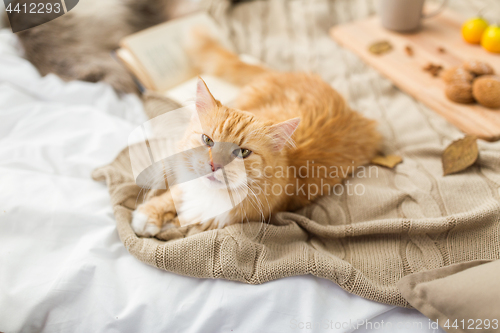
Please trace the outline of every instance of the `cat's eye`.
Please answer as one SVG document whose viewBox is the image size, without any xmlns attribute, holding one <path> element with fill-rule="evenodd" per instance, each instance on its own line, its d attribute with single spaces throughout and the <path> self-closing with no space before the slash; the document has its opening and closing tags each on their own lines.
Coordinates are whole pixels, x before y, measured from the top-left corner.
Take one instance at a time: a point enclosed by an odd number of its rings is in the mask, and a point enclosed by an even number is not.
<svg viewBox="0 0 500 333">
<path fill-rule="evenodd" d="M 233 151 L 233 155 L 237 157 L 246 158 L 251 155 L 252 151 L 248 149 L 243 148 L 241 149 L 237 149 Z"/>
<path fill-rule="evenodd" d="M 213 147 L 215 143 L 214 142 L 211 138 L 204 134 L 202 134 L 202 141 L 209 147 Z"/>
</svg>

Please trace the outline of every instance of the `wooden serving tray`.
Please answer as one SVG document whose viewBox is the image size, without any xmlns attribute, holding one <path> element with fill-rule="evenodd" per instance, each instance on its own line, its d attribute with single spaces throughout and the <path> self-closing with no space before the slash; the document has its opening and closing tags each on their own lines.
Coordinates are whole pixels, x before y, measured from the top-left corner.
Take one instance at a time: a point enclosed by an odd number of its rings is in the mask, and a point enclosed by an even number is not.
<svg viewBox="0 0 500 333">
<path fill-rule="evenodd" d="M 492 110 L 477 104 L 464 105 L 452 102 L 446 98 L 444 91 L 445 83 L 438 77 L 434 77 L 423 69 L 429 62 L 447 68 L 459 65 L 465 60 L 473 59 L 485 61 L 495 68 L 496 73 L 500 75 L 500 55 L 487 52 L 478 45 L 470 45 L 463 41 L 461 35 L 461 25 L 464 20 L 451 10 L 447 10 L 434 18 L 425 21 L 422 29 L 416 33 L 410 34 L 404 34 L 388 31 L 381 26 L 378 17 L 372 17 L 368 19 L 336 26 L 330 30 L 331 37 L 341 45 L 349 49 L 358 55 L 366 62 L 387 77 L 398 87 L 440 114 L 453 124 L 466 133 L 475 135 L 486 140 L 496 140 L 500 138 L 500 109 Z M 381 40 L 387 40 L 392 44 L 393 50 L 382 55 L 374 55 L 368 51 L 369 45 Z M 409 56 L 405 51 L 405 46 L 410 46 L 413 51 L 413 56 Z M 440 52 L 439 48 L 443 48 L 445 52 Z"/>
</svg>

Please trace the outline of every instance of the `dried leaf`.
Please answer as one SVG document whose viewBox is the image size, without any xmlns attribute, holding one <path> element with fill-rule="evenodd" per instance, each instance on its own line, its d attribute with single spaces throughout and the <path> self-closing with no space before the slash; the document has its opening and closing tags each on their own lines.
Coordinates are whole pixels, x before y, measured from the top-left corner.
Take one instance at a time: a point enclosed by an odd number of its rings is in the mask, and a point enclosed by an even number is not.
<svg viewBox="0 0 500 333">
<path fill-rule="evenodd" d="M 385 41 L 379 41 L 374 43 L 369 46 L 369 52 L 373 53 L 371 54 L 380 55 L 386 53 L 392 50 L 392 45 L 389 41 L 383 40 Z"/>
<path fill-rule="evenodd" d="M 463 138 L 455 141 L 450 144 L 445 150 L 442 155 L 443 173 L 444 176 L 462 171 L 466 169 L 475 163 L 478 157 L 478 153 L 477 140 L 476 136 L 468 135 Z"/>
<path fill-rule="evenodd" d="M 371 160 L 371 163 L 393 169 L 395 166 L 403 161 L 401 157 L 396 155 L 388 155 L 386 156 L 377 156 Z"/>
</svg>

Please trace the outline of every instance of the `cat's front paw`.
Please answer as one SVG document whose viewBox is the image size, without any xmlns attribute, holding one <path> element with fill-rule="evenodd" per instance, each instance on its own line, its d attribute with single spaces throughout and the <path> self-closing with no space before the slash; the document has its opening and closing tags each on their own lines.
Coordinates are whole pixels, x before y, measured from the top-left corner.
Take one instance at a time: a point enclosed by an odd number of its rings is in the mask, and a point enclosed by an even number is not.
<svg viewBox="0 0 500 333">
<path fill-rule="evenodd" d="M 147 237 L 153 237 L 160 232 L 160 228 L 157 221 L 153 218 L 149 216 L 144 212 L 139 211 L 141 210 L 137 210 L 133 212 L 132 224 L 131 225 L 134 231 L 138 236 Z"/>
</svg>

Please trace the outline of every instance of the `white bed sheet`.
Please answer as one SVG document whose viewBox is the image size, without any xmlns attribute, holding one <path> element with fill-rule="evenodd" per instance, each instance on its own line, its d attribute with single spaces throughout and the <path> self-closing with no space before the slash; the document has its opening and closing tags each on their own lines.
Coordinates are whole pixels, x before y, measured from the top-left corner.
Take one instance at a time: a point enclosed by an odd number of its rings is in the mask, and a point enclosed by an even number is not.
<svg viewBox="0 0 500 333">
<path fill-rule="evenodd" d="M 0 32 L 0 332 L 274 332 L 438 332 L 429 327 L 429 320 L 415 311 L 375 303 L 347 293 L 332 282 L 311 276 L 291 277 L 256 286 L 221 280 L 196 279 L 165 272 L 141 263 L 130 255 L 119 240 L 106 186 L 91 179 L 90 174 L 94 168 L 109 163 L 127 144 L 127 138 L 132 129 L 146 120 L 139 99 L 131 95 L 118 97 L 108 85 L 79 82 L 65 83 L 52 74 L 42 78 L 31 64 L 22 58 L 16 37 L 6 29 Z M 360 323 L 371 319 L 373 330 Z M 402 329 L 401 324 L 412 326 Z"/>
</svg>

